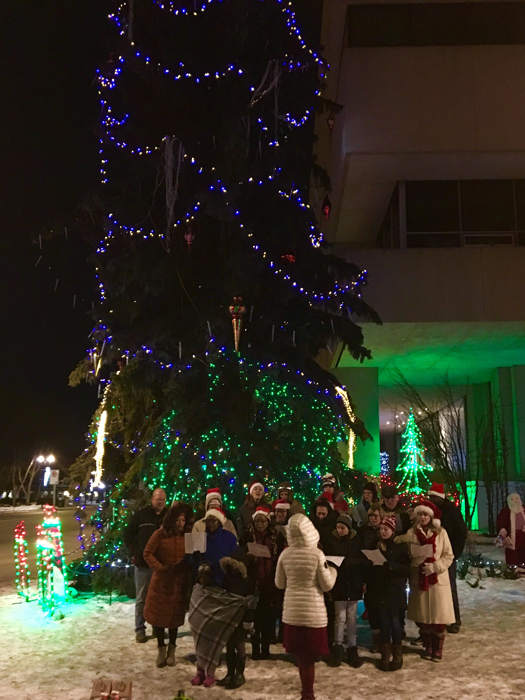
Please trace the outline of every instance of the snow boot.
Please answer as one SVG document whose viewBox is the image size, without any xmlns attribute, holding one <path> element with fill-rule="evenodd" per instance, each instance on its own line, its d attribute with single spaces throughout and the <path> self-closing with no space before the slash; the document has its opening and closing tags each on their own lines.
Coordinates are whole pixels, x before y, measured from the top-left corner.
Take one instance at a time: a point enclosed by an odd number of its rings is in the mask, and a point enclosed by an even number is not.
<svg viewBox="0 0 525 700">
<path fill-rule="evenodd" d="M 431 659 L 434 662 L 442 662 L 442 654 L 444 642 L 444 634 L 438 635 L 433 634 L 431 637 L 432 648 Z"/>
<path fill-rule="evenodd" d="M 358 646 L 354 646 L 347 649 L 347 661 L 350 666 L 354 668 L 359 668 L 364 664 L 363 660 L 359 657 L 358 652 Z"/>
<path fill-rule="evenodd" d="M 433 651 L 432 642 L 432 637 L 429 633 L 425 633 L 421 633 L 423 647 L 423 651 L 421 657 L 422 659 L 429 660 L 432 658 Z"/>
<path fill-rule="evenodd" d="M 216 683 L 216 679 L 214 675 L 212 674 L 207 674 L 203 683 L 203 687 L 207 687 L 207 688 L 212 686 Z"/>
<path fill-rule="evenodd" d="M 260 659 L 263 660 L 271 660 L 271 657 L 269 644 L 264 644 L 264 642 L 261 646 L 261 650 Z"/>
<path fill-rule="evenodd" d="M 156 663 L 157 668 L 162 668 L 166 666 L 166 648 L 165 646 L 162 646 L 158 647 L 158 652 L 157 656 Z"/>
<path fill-rule="evenodd" d="M 169 644 L 167 648 L 166 661 L 166 665 L 171 667 L 175 666 L 175 653 L 176 645 L 172 644 Z"/>
<path fill-rule="evenodd" d="M 146 643 L 148 638 L 147 637 L 145 630 L 141 630 L 136 633 L 136 642 L 139 643 Z"/>
<path fill-rule="evenodd" d="M 373 653 L 379 653 L 380 649 L 380 633 L 381 632 L 372 630 L 372 638 L 373 640 L 372 645 L 370 648 L 370 652 Z"/>
<path fill-rule="evenodd" d="M 217 685 L 223 687 L 229 688 L 234 678 L 236 667 L 236 656 L 235 652 L 232 654 L 227 651 L 226 657 L 227 665 L 227 675 L 221 680 L 217 681 Z"/>
<path fill-rule="evenodd" d="M 191 684 L 195 686 L 197 686 L 202 685 L 205 679 L 205 674 L 204 669 L 197 667 L 196 673 L 195 675 L 191 680 Z"/>
<path fill-rule="evenodd" d="M 261 647 L 259 642 L 254 640 L 252 640 L 252 660 L 260 660 L 261 658 Z"/>
<path fill-rule="evenodd" d="M 381 670 L 386 672 L 389 671 L 390 664 L 391 648 L 391 644 L 390 643 L 386 644 L 381 644 L 380 646 L 381 658 L 378 663 L 378 668 Z"/>
<path fill-rule="evenodd" d="M 235 689 L 240 687 L 245 684 L 246 680 L 244 675 L 245 663 L 245 658 L 238 660 L 236 666 L 233 678 L 229 685 L 226 687 L 229 689 Z"/>
<path fill-rule="evenodd" d="M 461 624 L 461 623 L 456 622 L 446 627 L 447 632 L 451 634 L 456 634 L 460 632 Z"/>
<path fill-rule="evenodd" d="M 389 667 L 389 671 L 397 671 L 401 669 L 403 665 L 403 649 L 402 644 L 393 644 L 392 649 L 393 657 L 391 661 Z"/>
<path fill-rule="evenodd" d="M 341 666 L 344 651 L 343 646 L 339 644 L 335 644 L 332 649 L 330 657 L 327 663 L 328 666 L 336 668 Z"/>
</svg>

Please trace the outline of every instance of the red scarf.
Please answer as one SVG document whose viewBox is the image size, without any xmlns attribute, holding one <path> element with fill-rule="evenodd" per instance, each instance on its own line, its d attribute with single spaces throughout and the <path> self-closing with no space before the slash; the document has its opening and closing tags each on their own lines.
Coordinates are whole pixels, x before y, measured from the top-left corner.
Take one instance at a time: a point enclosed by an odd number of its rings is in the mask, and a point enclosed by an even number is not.
<svg viewBox="0 0 525 700">
<path fill-rule="evenodd" d="M 431 585 L 435 585 L 439 580 L 436 572 L 426 575 L 421 571 L 424 564 L 435 562 L 436 542 L 437 532 L 433 532 L 432 537 L 427 538 L 420 528 L 416 528 L 415 532 L 420 544 L 422 545 L 431 544 L 433 551 L 433 556 L 427 558 L 423 563 L 419 565 L 419 590 L 424 591 L 428 591 Z"/>
</svg>

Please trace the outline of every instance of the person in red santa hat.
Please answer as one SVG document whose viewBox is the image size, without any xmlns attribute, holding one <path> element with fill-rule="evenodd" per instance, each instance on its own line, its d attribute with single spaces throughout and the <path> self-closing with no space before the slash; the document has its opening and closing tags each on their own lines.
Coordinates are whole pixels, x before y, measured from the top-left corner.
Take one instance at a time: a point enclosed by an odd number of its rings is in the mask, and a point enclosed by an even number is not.
<svg viewBox="0 0 525 700">
<path fill-rule="evenodd" d="M 507 499 L 507 504 L 500 512 L 497 519 L 497 526 L 500 537 L 503 541 L 505 549 L 505 558 L 507 566 L 525 567 L 525 509 L 518 493 L 510 493 Z"/>
<path fill-rule="evenodd" d="M 218 508 L 224 511 L 222 497 L 221 493 L 219 488 L 211 488 L 207 490 L 205 501 L 205 507 L 206 513 L 211 509 L 216 509 Z M 206 531 L 206 518 L 204 517 L 195 522 L 192 531 L 197 533 Z M 234 523 L 226 515 L 226 520 L 224 525 L 224 529 L 232 533 L 237 538 L 237 532 Z"/>
<path fill-rule="evenodd" d="M 238 512 L 237 522 L 236 524 L 240 543 L 245 543 L 245 537 L 244 535 L 246 528 L 253 523 L 253 514 L 258 506 L 264 506 L 268 508 L 269 506 L 265 499 L 265 488 L 262 480 L 255 478 L 250 481 L 248 488 L 248 493 L 244 502 Z"/>
<path fill-rule="evenodd" d="M 252 522 L 245 530 L 245 540 L 248 554 L 253 554 L 255 561 L 255 567 L 254 571 L 259 593 L 259 600 L 255 613 L 255 630 L 252 640 L 252 660 L 270 660 L 270 646 L 271 640 L 275 633 L 275 624 L 279 611 L 281 596 L 275 584 L 274 578 L 278 559 L 286 544 L 286 540 L 271 521 L 271 512 L 267 506 L 258 505 L 253 515 Z M 254 552 L 251 545 L 256 545 L 259 551 Z"/>
<path fill-rule="evenodd" d="M 423 500 L 414 509 L 415 522 L 412 528 L 406 534 L 396 538 L 396 542 L 408 542 L 411 555 L 410 592 L 407 617 L 415 622 L 420 629 L 423 646 L 422 658 L 438 662 L 442 660 L 442 655 L 446 626 L 455 623 L 455 616 L 448 570 L 454 560 L 454 554 L 447 532 L 441 525 L 441 510 L 429 500 Z"/>
</svg>

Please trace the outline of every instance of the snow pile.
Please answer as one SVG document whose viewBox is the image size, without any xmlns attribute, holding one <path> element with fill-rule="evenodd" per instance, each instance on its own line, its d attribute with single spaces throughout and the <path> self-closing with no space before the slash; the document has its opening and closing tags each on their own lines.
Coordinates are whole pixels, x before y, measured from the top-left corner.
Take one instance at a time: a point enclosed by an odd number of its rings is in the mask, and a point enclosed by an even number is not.
<svg viewBox="0 0 525 700">
<path fill-rule="evenodd" d="M 36 603 L 20 603 L 15 595 L 0 597 L 0 628 L 2 632 L 2 653 L 0 657 L 1 699 L 9 700 L 88 700 L 93 681 L 97 678 L 132 679 L 134 700 L 171 700 L 181 688 L 194 700 L 296 700 L 300 697 L 298 673 L 279 645 L 271 648 L 277 660 L 252 662 L 248 660 L 246 672 L 247 684 L 237 690 L 191 688 L 190 681 L 195 668 L 187 658 L 194 649 L 187 625 L 179 633 L 176 668 L 155 668 L 156 647 L 152 639 L 146 644 L 135 644 L 133 628 L 133 601 L 118 600 L 110 606 L 108 596 L 78 599 L 65 607 L 66 617 L 60 621 L 44 619 Z M 320 662 L 316 668 L 316 700 L 394 700 L 407 697 L 432 700 L 499 699 L 523 697 L 525 646 L 525 580 L 514 581 L 490 579 L 483 582 L 484 589 L 471 589 L 463 582 L 459 582 L 463 622 L 461 634 L 447 636 L 442 664 L 420 660 L 418 648 L 405 644 L 405 664 L 400 672 L 385 674 L 374 668 L 375 657 L 362 648 L 365 664 L 357 671 L 344 664 L 340 669 L 333 669 Z M 368 623 L 359 622 L 358 643 L 365 646 L 370 640 Z M 409 639 L 415 636 L 416 628 L 410 621 L 406 626 Z M 226 669 L 220 668 L 217 676 L 222 677 Z"/>
<path fill-rule="evenodd" d="M 22 505 L 14 507 L 12 506 L 0 506 L 0 513 L 29 513 L 42 510 L 42 504 L 33 504 L 31 505 Z"/>
</svg>

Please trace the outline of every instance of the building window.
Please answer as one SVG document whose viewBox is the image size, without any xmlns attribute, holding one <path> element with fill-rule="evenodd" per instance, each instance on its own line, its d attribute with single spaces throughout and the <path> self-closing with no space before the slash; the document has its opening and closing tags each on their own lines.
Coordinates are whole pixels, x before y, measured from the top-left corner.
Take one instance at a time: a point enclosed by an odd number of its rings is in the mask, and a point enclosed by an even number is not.
<svg viewBox="0 0 525 700">
<path fill-rule="evenodd" d="M 348 6 L 347 13 L 348 46 L 352 48 L 369 47 L 448 46 L 490 45 L 525 44 L 525 2 L 476 2 L 448 3 L 418 2 L 406 4 L 352 4 Z"/>
</svg>

